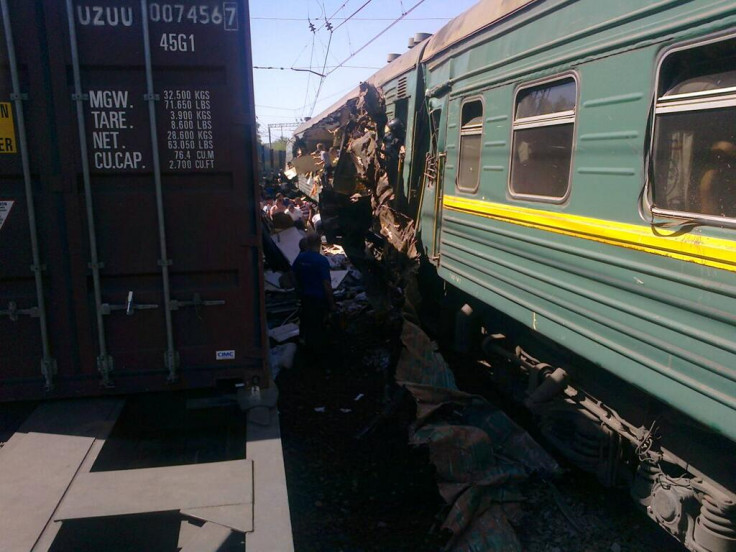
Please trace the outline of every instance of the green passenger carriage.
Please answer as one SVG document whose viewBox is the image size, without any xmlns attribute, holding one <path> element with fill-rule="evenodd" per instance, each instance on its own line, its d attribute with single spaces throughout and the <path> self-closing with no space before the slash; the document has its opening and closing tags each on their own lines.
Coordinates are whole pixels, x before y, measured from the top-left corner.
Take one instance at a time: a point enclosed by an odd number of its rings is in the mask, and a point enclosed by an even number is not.
<svg viewBox="0 0 736 552">
<path fill-rule="evenodd" d="M 517 375 L 525 377 L 524 401 L 536 414 L 545 437 L 571 459 L 610 485 L 624 483 L 652 518 L 693 551 L 736 552 L 736 188 L 736 4 L 731 0 L 484 0 L 371 79 L 386 92 L 410 81 L 404 96 L 387 94 L 387 111 L 407 119 L 407 156 L 395 190 L 405 197 L 406 212 L 416 218 L 423 250 L 460 304 L 469 303 L 487 331 L 484 348 L 516 357 Z M 312 129 L 334 124 L 348 97 L 309 123 Z"/>
</svg>

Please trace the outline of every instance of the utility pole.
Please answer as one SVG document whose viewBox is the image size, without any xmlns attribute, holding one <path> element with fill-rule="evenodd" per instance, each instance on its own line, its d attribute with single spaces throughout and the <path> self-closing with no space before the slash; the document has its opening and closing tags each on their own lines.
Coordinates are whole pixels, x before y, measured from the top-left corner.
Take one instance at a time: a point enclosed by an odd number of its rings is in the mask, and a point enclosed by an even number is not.
<svg viewBox="0 0 736 552">
<path fill-rule="evenodd" d="M 271 132 L 272 124 L 269 124 L 268 127 L 269 150 L 270 161 L 270 165 L 272 172 L 274 168 L 274 158 L 272 144 Z"/>
</svg>

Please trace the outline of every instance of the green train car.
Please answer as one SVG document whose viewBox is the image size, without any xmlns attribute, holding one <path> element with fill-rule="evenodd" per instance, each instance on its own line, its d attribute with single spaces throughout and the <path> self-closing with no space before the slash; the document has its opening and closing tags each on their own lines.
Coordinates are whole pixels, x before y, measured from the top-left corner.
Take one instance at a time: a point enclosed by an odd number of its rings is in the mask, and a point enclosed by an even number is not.
<svg viewBox="0 0 736 552">
<path fill-rule="evenodd" d="M 510 359 L 498 379 L 533 411 L 546 439 L 574 462 L 610 485 L 626 485 L 651 517 L 692 551 L 736 552 L 736 130 L 736 4 L 731 0 L 484 0 L 388 67 L 411 55 L 417 62 L 374 82 L 386 91 L 403 89 L 405 94 L 386 94 L 388 111 L 403 119 L 408 128 L 406 159 L 396 189 L 404 195 L 406 212 L 416 218 L 423 251 L 459 304 L 468 304 L 487 332 L 483 347 Z M 339 104 L 309 123 L 315 129 L 340 110 Z"/>
</svg>

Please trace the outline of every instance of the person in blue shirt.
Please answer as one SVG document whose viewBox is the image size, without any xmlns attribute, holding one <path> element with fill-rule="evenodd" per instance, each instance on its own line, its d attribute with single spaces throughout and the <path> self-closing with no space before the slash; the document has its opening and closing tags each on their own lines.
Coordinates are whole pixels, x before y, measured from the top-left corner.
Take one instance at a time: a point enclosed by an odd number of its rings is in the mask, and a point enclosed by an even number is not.
<svg viewBox="0 0 736 552">
<path fill-rule="evenodd" d="M 335 302 L 332 290 L 329 264 L 326 258 L 320 253 L 321 239 L 318 234 L 311 232 L 303 239 L 304 249 L 296 258 L 292 265 L 297 294 L 301 302 L 300 333 L 307 349 L 313 352 L 320 352 L 326 343 L 325 321 L 328 313 L 335 310 Z"/>
</svg>

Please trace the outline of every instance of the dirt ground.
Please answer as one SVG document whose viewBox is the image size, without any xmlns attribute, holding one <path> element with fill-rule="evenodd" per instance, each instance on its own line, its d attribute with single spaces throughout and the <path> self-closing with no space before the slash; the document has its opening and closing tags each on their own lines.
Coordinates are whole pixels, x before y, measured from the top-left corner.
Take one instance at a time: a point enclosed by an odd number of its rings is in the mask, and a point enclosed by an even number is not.
<svg viewBox="0 0 736 552">
<path fill-rule="evenodd" d="M 297 552 L 326 551 L 334 552 L 403 551 L 438 550 L 443 540 L 438 532 L 432 530 L 443 504 L 437 492 L 432 468 L 426 450 L 408 447 L 407 428 L 414 418 L 415 406 L 409 395 L 391 402 L 398 405 L 390 417 L 383 417 L 385 385 L 384 370 L 389 339 L 375 323 L 363 318 L 360 333 L 351 334 L 350 328 L 338 335 L 334 334 L 329 347 L 320 358 L 308 357 L 299 351 L 293 369 L 282 371 L 277 380 L 280 390 L 281 427 L 295 545 Z"/>
</svg>

